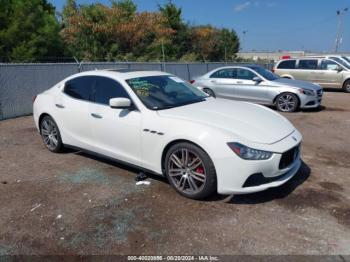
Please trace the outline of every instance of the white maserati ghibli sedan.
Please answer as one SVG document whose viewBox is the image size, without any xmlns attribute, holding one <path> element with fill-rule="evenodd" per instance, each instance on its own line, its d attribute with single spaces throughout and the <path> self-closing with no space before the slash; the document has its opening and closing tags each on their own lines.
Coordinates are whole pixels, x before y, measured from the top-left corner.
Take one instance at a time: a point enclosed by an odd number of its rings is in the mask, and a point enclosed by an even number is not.
<svg viewBox="0 0 350 262">
<path fill-rule="evenodd" d="M 301 165 L 300 148 L 302 137 L 296 128 L 283 116 L 265 107 L 249 103 L 213 98 L 177 77 L 163 72 L 136 72 L 101 70 L 76 74 L 62 81 L 46 91 L 36 96 L 33 110 L 35 123 L 46 147 L 53 152 L 59 152 L 65 147 L 70 147 L 132 165 L 145 171 L 165 176 L 173 187 L 182 195 L 194 199 L 206 198 L 214 193 L 225 194 L 242 194 L 256 192 L 282 185 L 297 173 Z"/>
</svg>

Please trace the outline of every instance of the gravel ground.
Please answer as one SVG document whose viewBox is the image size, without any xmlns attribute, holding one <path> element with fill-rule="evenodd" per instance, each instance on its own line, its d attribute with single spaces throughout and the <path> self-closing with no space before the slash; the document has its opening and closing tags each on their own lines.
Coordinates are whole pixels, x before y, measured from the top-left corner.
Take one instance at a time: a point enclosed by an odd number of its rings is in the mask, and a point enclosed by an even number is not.
<svg viewBox="0 0 350 262">
<path fill-rule="evenodd" d="M 282 187 L 255 194 L 231 197 L 217 196 L 207 201 L 192 201 L 178 195 L 163 178 L 149 177 L 150 185 L 136 186 L 134 180 L 137 170 L 78 152 L 72 151 L 61 154 L 54 154 L 46 150 L 35 128 L 31 117 L 24 117 L 0 122 L 0 255 L 11 254 L 35 255 L 52 254 L 186 254 L 231 254 L 279 255 L 284 254 L 302 255 L 307 254 L 327 255 L 337 254 L 350 255 L 350 141 L 349 137 L 350 123 L 350 95 L 337 92 L 326 92 L 322 110 L 311 110 L 285 115 L 304 135 L 303 154 L 304 163 L 297 176 Z"/>
</svg>

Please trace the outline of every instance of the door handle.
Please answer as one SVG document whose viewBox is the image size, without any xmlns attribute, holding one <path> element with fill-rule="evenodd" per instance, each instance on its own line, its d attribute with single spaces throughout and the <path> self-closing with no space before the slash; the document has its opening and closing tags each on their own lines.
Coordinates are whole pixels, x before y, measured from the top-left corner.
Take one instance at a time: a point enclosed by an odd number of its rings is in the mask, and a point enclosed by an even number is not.
<svg viewBox="0 0 350 262">
<path fill-rule="evenodd" d="M 102 116 L 94 113 L 91 113 L 91 116 L 98 119 L 102 119 Z"/>
<path fill-rule="evenodd" d="M 61 108 L 62 109 L 66 107 L 60 104 L 56 104 L 54 105 L 58 108 Z"/>
<path fill-rule="evenodd" d="M 237 81 L 237 84 L 243 84 L 243 82 L 241 81 Z"/>
<path fill-rule="evenodd" d="M 218 83 L 218 81 L 216 80 L 211 80 L 212 83 Z"/>
</svg>

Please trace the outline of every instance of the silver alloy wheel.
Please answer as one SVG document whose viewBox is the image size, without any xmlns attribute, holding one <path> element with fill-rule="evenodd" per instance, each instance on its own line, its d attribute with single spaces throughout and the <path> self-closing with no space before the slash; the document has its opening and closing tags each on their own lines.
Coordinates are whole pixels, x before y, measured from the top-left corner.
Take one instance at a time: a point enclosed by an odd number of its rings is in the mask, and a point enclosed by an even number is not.
<svg viewBox="0 0 350 262">
<path fill-rule="evenodd" d="M 212 97 L 216 97 L 215 96 L 214 92 L 210 89 L 205 88 L 205 89 L 202 90 L 207 94 Z"/>
<path fill-rule="evenodd" d="M 176 151 L 171 154 L 168 163 L 168 173 L 169 177 L 172 181 L 176 188 L 184 193 L 189 194 L 195 194 L 203 190 L 206 180 L 206 171 L 203 163 L 199 156 L 192 151 L 185 148 L 183 148 Z"/>
<path fill-rule="evenodd" d="M 277 101 L 279 109 L 284 112 L 289 112 L 294 110 L 295 109 L 296 103 L 295 99 L 292 95 L 288 94 L 283 94 L 285 95 L 280 96 Z"/>
<path fill-rule="evenodd" d="M 41 134 L 44 142 L 47 147 L 51 150 L 55 150 L 58 144 L 58 131 L 54 123 L 51 119 L 47 118 L 45 118 L 42 123 L 41 126 Z"/>
</svg>

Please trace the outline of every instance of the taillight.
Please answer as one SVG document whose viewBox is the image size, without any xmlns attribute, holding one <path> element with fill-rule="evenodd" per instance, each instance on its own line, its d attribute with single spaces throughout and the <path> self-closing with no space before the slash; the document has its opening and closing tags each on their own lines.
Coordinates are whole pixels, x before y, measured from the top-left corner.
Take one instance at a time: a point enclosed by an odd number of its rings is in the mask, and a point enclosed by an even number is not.
<svg viewBox="0 0 350 262">
<path fill-rule="evenodd" d="M 36 95 L 32 97 L 32 102 L 34 103 L 36 99 L 37 96 Z"/>
<path fill-rule="evenodd" d="M 190 80 L 190 83 L 193 84 L 195 83 L 195 80 Z"/>
</svg>

